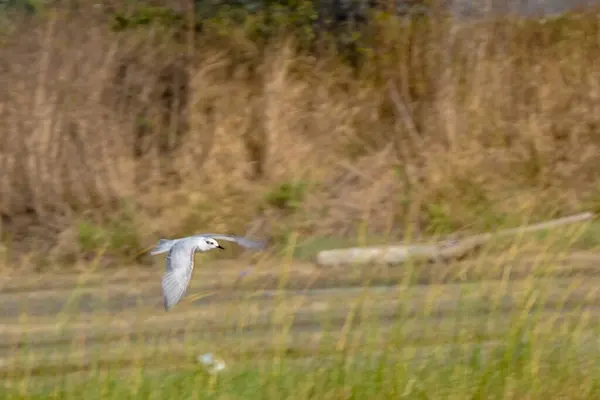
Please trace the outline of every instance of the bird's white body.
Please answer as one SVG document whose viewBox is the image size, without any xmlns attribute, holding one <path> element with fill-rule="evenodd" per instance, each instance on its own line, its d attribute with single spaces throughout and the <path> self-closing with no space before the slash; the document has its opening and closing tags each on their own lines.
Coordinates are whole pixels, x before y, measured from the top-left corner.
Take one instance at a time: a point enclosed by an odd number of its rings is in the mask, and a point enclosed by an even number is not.
<svg viewBox="0 0 600 400">
<path fill-rule="evenodd" d="M 214 246 L 207 244 L 203 237 L 187 237 L 189 238 L 169 239 L 161 239 L 156 247 L 151 251 L 150 255 L 155 255 L 167 252 L 177 243 L 186 243 L 187 246 L 194 247 L 194 252 L 206 252 L 211 250 L 215 248 Z"/>
<path fill-rule="evenodd" d="M 266 242 L 260 242 L 240 237 L 217 234 L 203 234 L 193 236 L 175 239 L 162 239 L 149 254 L 154 255 L 168 252 L 166 259 L 166 268 L 162 283 L 164 306 L 167 311 L 180 302 L 186 291 L 190 281 L 194 266 L 194 254 L 197 252 L 206 252 L 216 248 L 223 249 L 216 239 L 224 240 L 234 242 L 244 247 L 257 250 L 264 249 Z"/>
</svg>

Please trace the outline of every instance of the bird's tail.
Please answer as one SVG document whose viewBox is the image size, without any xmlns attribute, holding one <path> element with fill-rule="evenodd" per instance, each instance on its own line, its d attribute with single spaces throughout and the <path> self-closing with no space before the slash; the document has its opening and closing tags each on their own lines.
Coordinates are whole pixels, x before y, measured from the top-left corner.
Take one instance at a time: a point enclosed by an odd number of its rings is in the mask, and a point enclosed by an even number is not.
<svg viewBox="0 0 600 400">
<path fill-rule="evenodd" d="M 163 253 L 169 251 L 174 244 L 176 240 L 164 239 L 160 239 L 158 243 L 150 252 L 151 255 L 155 255 Z"/>
</svg>

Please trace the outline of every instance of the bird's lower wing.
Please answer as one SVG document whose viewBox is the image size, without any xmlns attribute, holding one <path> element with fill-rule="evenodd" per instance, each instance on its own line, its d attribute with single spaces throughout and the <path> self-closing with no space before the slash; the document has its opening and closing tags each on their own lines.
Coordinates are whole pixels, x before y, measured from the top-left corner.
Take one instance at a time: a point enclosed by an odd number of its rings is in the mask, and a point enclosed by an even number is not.
<svg viewBox="0 0 600 400">
<path fill-rule="evenodd" d="M 193 268 L 193 259 L 194 249 L 183 243 L 176 243 L 171 249 L 166 258 L 166 268 L 162 283 L 164 306 L 167 311 L 178 303 L 184 295 L 190 282 Z"/>
<path fill-rule="evenodd" d="M 164 274 L 162 283 L 164 306 L 167 311 L 180 302 L 186 291 L 190 280 L 189 277 L 183 276 L 175 271 L 169 271 Z"/>
</svg>

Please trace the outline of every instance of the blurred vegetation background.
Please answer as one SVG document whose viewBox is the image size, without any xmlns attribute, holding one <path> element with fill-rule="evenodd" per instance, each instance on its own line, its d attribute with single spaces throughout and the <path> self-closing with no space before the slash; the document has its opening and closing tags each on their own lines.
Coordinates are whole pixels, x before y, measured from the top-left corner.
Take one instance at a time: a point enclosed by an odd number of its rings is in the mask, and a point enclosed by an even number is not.
<svg viewBox="0 0 600 400">
<path fill-rule="evenodd" d="M 408 234 L 417 237 L 460 231 L 479 231 L 514 225 L 525 218 L 536 219 L 600 208 L 598 110 L 600 55 L 597 9 L 579 2 L 547 2 L 535 9 L 529 1 L 502 8 L 506 2 L 491 2 L 491 14 L 478 2 L 391 1 L 103 1 L 0 1 L 0 114 L 2 137 L 0 144 L 0 254 L 7 265 L 44 267 L 71 264 L 102 251 L 107 264 L 143 262 L 138 252 L 161 238 L 211 230 L 271 237 L 275 245 L 285 244 L 292 233 L 307 237 L 343 238 L 360 232 L 399 240 Z"/>
</svg>

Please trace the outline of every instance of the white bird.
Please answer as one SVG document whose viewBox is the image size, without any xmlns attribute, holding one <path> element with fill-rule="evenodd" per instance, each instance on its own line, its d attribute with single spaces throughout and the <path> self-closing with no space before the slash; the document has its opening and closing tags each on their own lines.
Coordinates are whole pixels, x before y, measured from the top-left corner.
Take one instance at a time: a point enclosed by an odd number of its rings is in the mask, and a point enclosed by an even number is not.
<svg viewBox="0 0 600 400">
<path fill-rule="evenodd" d="M 151 256 L 167 252 L 166 261 L 166 267 L 162 282 L 163 297 L 165 310 L 167 311 L 180 302 L 186 291 L 189 284 L 194 266 L 194 254 L 197 252 L 207 252 L 217 248 L 222 250 L 224 249 L 217 241 L 216 239 L 234 242 L 241 246 L 255 250 L 263 250 L 266 246 L 266 241 L 256 241 L 241 237 L 219 234 L 211 234 L 209 233 L 174 239 L 160 239 L 159 243 L 150 252 Z"/>
</svg>

